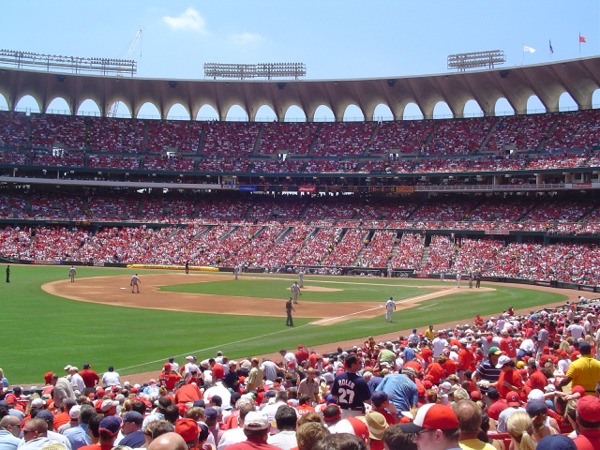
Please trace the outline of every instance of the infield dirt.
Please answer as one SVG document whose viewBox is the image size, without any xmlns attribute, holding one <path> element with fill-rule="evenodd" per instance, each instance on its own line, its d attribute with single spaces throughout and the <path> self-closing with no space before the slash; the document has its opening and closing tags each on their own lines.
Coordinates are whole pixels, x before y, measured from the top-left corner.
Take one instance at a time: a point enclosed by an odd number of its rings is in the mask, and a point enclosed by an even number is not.
<svg viewBox="0 0 600 450">
<path fill-rule="evenodd" d="M 144 274 L 141 287 L 141 294 L 132 293 L 129 284 L 130 276 L 116 276 L 81 278 L 72 283 L 68 280 L 60 280 L 43 285 L 42 289 L 51 294 L 79 301 L 126 307 L 217 314 L 248 315 L 256 315 L 259 310 L 262 316 L 285 317 L 285 299 L 261 298 L 254 297 L 164 292 L 159 290 L 160 286 L 220 281 L 225 281 L 224 276 L 208 274 L 174 274 Z M 328 325 L 352 318 L 371 318 L 384 315 L 384 305 L 371 302 L 339 302 L 335 304 L 335 316 L 331 316 L 332 310 L 330 303 L 299 301 L 293 317 L 322 318 L 313 324 Z M 397 302 L 397 310 L 411 308 L 423 301 L 452 294 L 457 292 L 466 293 L 494 289 L 494 283 L 486 283 L 486 287 L 477 290 L 466 287 L 456 288 L 454 283 L 437 287 L 422 286 L 432 291 L 429 293 Z M 518 285 L 519 288 L 532 289 L 564 294 L 568 298 L 558 304 L 563 304 L 567 301 L 577 301 L 579 293 L 573 290 L 548 288 L 540 286 Z M 326 344 L 314 347 L 315 351 L 322 353 L 332 351 L 339 347 L 346 348 L 361 344 L 363 339 L 359 338 L 351 341 Z M 156 371 L 129 375 L 125 378 L 132 383 L 143 383 L 156 376 L 160 369 L 160 365 Z M 374 336 L 377 341 L 384 341 L 408 335 L 412 330 L 400 330 L 386 335 Z M 312 286 L 304 286 L 306 291 L 331 291 L 340 289 Z M 250 355 L 249 356 L 267 357 L 277 361 L 280 354 Z M 435 324 L 437 329 L 452 327 L 457 323 Z"/>
</svg>

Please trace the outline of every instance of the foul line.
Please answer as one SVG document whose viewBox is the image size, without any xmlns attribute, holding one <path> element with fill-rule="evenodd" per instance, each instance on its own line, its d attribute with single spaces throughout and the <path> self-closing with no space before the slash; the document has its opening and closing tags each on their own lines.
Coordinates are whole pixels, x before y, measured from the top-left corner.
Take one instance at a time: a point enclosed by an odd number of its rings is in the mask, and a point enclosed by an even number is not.
<svg viewBox="0 0 600 450">
<path fill-rule="evenodd" d="M 170 357 L 182 357 L 185 355 L 191 355 L 211 350 L 225 348 L 229 346 L 258 339 L 262 339 L 268 337 L 280 334 L 285 333 L 305 327 L 312 323 L 307 323 L 307 324 L 287 329 L 252 337 L 217 345 L 210 347 L 194 350 L 184 353 L 174 355 L 170 355 L 167 357 L 159 360 L 149 361 L 145 363 L 124 367 L 117 370 L 124 371 L 141 368 L 151 364 L 159 364 L 164 362 Z M 158 367 L 157 371 L 161 371 Z"/>
</svg>

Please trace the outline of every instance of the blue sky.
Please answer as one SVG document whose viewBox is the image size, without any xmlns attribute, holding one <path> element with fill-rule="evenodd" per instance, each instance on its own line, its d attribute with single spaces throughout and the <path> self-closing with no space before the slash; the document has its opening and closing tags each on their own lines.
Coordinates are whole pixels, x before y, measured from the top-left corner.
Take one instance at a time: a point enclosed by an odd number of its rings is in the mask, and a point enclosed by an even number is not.
<svg viewBox="0 0 600 450">
<path fill-rule="evenodd" d="M 2 48 L 70 56 L 124 58 L 140 26 L 144 28 L 142 39 L 131 56 L 138 64 L 138 78 L 204 79 L 203 64 L 207 62 L 227 63 L 304 62 L 307 67 L 307 79 L 334 79 L 421 75 L 447 72 L 446 59 L 449 54 L 485 50 L 504 49 L 508 67 L 598 55 L 600 51 L 600 0 L 580 0 L 573 2 L 561 0 L 502 1 L 478 0 L 376 0 L 366 1 L 342 0 L 302 1 L 270 0 L 196 1 L 83 0 L 47 1 L 20 0 L 3 2 Z M 535 53 L 523 52 L 523 45 L 536 49 Z M 579 33 L 586 38 L 586 43 L 578 43 Z M 549 54 L 549 39 L 555 54 Z"/>
</svg>

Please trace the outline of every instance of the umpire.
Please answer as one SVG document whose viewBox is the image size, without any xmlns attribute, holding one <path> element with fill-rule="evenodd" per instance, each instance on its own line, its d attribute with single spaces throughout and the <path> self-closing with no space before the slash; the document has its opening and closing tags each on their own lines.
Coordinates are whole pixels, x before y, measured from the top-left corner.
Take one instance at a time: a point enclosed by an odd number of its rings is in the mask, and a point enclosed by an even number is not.
<svg viewBox="0 0 600 450">
<path fill-rule="evenodd" d="M 292 312 L 296 312 L 293 306 L 293 301 L 291 296 L 286 302 L 286 313 L 287 315 L 286 326 L 293 326 L 293 321 Z"/>
</svg>

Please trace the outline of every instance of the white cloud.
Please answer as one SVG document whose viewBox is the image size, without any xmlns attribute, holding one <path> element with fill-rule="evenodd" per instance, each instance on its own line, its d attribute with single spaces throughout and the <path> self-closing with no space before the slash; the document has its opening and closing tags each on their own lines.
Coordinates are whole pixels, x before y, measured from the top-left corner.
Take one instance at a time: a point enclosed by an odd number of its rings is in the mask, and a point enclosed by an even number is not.
<svg viewBox="0 0 600 450">
<path fill-rule="evenodd" d="M 244 32 L 246 33 L 235 34 L 230 37 L 231 41 L 236 44 L 245 45 L 250 44 L 257 43 L 264 40 L 264 39 L 260 34 Z"/>
<path fill-rule="evenodd" d="M 163 21 L 172 28 L 178 30 L 187 30 L 204 32 L 206 24 L 204 18 L 200 15 L 198 11 L 191 7 L 190 7 L 184 12 L 177 16 L 164 16 Z"/>
</svg>

